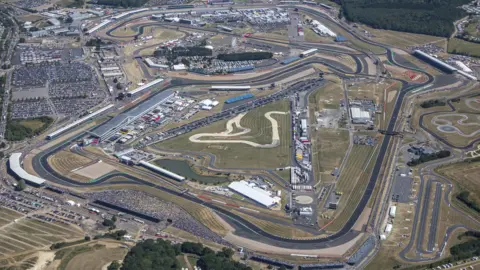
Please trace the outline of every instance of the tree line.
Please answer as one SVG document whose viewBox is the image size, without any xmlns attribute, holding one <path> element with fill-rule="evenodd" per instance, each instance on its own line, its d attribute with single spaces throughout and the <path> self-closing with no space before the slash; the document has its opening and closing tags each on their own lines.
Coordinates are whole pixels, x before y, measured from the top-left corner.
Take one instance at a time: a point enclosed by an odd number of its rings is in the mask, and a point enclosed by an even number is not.
<svg viewBox="0 0 480 270">
<path fill-rule="evenodd" d="M 126 7 L 124 8 L 131 7 L 139 7 L 144 5 L 148 0 L 98 0 L 94 2 L 93 1 L 87 2 L 89 3 L 101 5 L 117 6 Z"/>
<path fill-rule="evenodd" d="M 463 203 L 469 208 L 477 212 L 478 213 L 480 213 L 480 205 L 474 200 L 470 198 L 470 192 L 468 191 L 461 191 L 456 197 L 457 199 Z"/>
<path fill-rule="evenodd" d="M 341 14 L 349 21 L 363 23 L 368 25 L 374 28 L 431 35 L 444 37 L 448 37 L 455 31 L 453 22 L 465 16 L 466 12 L 462 9 L 457 7 L 470 2 L 470 0 L 378 0 L 342 0 Z"/>
<path fill-rule="evenodd" d="M 438 159 L 444 158 L 450 156 L 451 152 L 447 150 L 443 150 L 441 151 L 429 154 L 423 153 L 420 154 L 419 158 L 413 159 L 408 162 L 407 163 L 408 166 L 415 166 L 420 164 Z"/>
<path fill-rule="evenodd" d="M 433 99 L 435 100 L 430 100 L 422 102 L 420 105 L 423 108 L 428 108 L 440 106 L 445 106 L 446 104 L 445 102 L 437 99 Z"/>
<path fill-rule="evenodd" d="M 270 59 L 274 55 L 270 52 L 244 52 L 242 53 L 219 54 L 216 58 L 225 61 L 240 61 L 259 60 Z"/>
<path fill-rule="evenodd" d="M 234 251 L 228 248 L 224 248 L 217 252 L 199 243 L 185 242 L 181 244 L 172 244 L 171 242 L 161 239 L 154 240 L 148 239 L 138 244 L 129 251 L 123 261 L 121 266 L 117 261 L 107 269 L 112 270 L 118 269 L 125 270 L 138 270 L 161 269 L 181 269 L 177 256 L 185 253 L 199 255 L 199 260 L 197 262 L 197 266 L 204 270 L 251 270 L 251 268 L 232 259 Z"/>
</svg>

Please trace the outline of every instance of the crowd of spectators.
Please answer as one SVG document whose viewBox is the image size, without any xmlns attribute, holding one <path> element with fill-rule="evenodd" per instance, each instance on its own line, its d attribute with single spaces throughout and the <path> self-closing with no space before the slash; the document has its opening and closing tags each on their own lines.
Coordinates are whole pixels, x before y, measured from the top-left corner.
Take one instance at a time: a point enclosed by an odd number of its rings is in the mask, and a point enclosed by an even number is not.
<svg viewBox="0 0 480 270">
<path fill-rule="evenodd" d="M 15 1 L 13 4 L 18 7 L 31 9 L 37 7 L 50 3 L 48 1 L 44 0 L 18 0 L 20 1 Z"/>
<path fill-rule="evenodd" d="M 132 190 L 110 190 L 106 191 L 91 193 L 87 194 L 90 198 L 106 202 L 124 208 L 157 218 L 163 220 L 171 221 L 172 226 L 203 238 L 207 240 L 226 245 L 230 245 L 226 241 L 191 216 L 184 210 L 173 203 L 169 202 L 163 201 L 144 192 Z"/>
</svg>

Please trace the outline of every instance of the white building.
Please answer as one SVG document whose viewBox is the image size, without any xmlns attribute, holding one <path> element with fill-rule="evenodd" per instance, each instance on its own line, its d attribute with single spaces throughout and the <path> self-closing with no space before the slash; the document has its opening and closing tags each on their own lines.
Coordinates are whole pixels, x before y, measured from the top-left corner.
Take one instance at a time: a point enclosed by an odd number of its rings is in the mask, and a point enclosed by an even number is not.
<svg viewBox="0 0 480 270">
<path fill-rule="evenodd" d="M 186 66 L 183 64 L 179 64 L 177 65 L 173 65 L 173 70 L 177 71 L 186 70 Z"/>
<path fill-rule="evenodd" d="M 390 234 L 393 228 L 393 225 L 389 223 L 390 224 L 387 224 L 384 231 L 386 234 Z"/>
<path fill-rule="evenodd" d="M 370 112 L 362 110 L 362 109 L 357 107 L 353 107 L 349 110 L 351 111 L 352 123 L 357 124 L 364 124 L 368 123 L 371 119 L 371 117 Z"/>
<path fill-rule="evenodd" d="M 21 160 L 22 153 L 12 153 L 9 159 L 9 166 L 11 170 L 15 175 L 29 184 L 36 186 L 42 186 L 46 181 L 45 179 L 32 175 L 27 172 L 22 168 L 21 164 Z"/>
<path fill-rule="evenodd" d="M 157 172 L 161 174 L 169 177 L 173 179 L 181 182 L 185 180 L 185 177 L 182 176 L 177 174 L 170 171 L 157 166 L 142 160 L 138 163 L 145 167 L 149 169 Z"/>
<path fill-rule="evenodd" d="M 396 212 L 396 206 L 391 206 L 389 211 L 389 215 L 391 218 L 395 218 Z"/>
<path fill-rule="evenodd" d="M 280 202 L 280 197 L 272 197 L 269 192 L 255 186 L 255 184 L 250 184 L 243 180 L 240 181 L 236 181 L 231 183 L 228 187 L 234 191 L 260 204 L 268 208 L 269 208 Z"/>
<path fill-rule="evenodd" d="M 331 37 L 335 37 L 337 36 L 336 33 L 335 33 L 327 27 L 319 22 L 320 21 L 314 20 L 313 19 L 312 24 L 314 27 L 313 29 L 317 34 L 331 36 Z"/>
</svg>

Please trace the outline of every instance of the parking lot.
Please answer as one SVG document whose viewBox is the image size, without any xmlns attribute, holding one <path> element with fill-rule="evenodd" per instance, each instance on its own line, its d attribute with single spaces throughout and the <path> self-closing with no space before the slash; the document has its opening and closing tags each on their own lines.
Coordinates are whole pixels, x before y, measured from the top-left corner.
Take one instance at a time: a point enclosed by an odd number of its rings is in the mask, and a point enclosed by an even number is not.
<svg viewBox="0 0 480 270">
<path fill-rule="evenodd" d="M 66 116 L 73 116 L 82 114 L 87 110 L 102 102 L 106 98 L 106 93 L 100 89 L 96 75 L 91 67 L 86 64 L 77 62 L 67 64 L 59 63 L 45 63 L 18 67 L 14 72 L 12 78 L 12 97 L 13 103 L 11 116 L 13 119 L 22 118 L 31 118 L 58 114 Z"/>
</svg>

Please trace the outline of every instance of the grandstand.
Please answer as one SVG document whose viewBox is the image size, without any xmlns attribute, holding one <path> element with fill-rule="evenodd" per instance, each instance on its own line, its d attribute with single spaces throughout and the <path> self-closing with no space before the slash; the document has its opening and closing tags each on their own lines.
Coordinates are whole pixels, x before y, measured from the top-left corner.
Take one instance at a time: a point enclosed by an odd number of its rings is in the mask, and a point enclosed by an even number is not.
<svg viewBox="0 0 480 270">
<path fill-rule="evenodd" d="M 250 259 L 256 261 L 280 267 L 283 266 L 288 269 L 292 269 L 295 268 L 295 265 L 290 263 L 274 259 L 259 255 L 254 255 L 250 257 Z"/>
<path fill-rule="evenodd" d="M 42 186 L 45 184 L 46 180 L 42 178 L 32 175 L 27 172 L 22 168 L 20 159 L 22 155 L 22 153 L 12 153 L 9 159 L 9 169 L 20 179 L 22 179 L 27 183 L 33 186 Z"/>
<path fill-rule="evenodd" d="M 355 253 L 353 253 L 347 261 L 348 264 L 353 265 L 358 264 L 364 258 L 374 249 L 375 245 L 375 238 L 374 236 L 370 236 L 359 248 Z"/>
<path fill-rule="evenodd" d="M 309 264 L 301 265 L 299 266 L 299 270 L 308 270 L 327 269 L 344 269 L 346 264 L 338 262 L 333 262 L 331 263 L 327 263 Z"/>
<path fill-rule="evenodd" d="M 413 54 L 413 55 L 426 62 L 443 71 L 448 73 L 452 73 L 457 71 L 457 68 L 454 67 L 441 61 L 430 55 L 419 50 L 415 50 Z"/>
<path fill-rule="evenodd" d="M 91 34 L 96 31 L 107 25 L 111 22 L 113 21 L 107 19 L 107 20 L 102 21 L 101 23 L 95 26 L 88 30 L 87 29 L 87 34 Z"/>
<path fill-rule="evenodd" d="M 235 97 L 225 100 L 225 103 L 228 104 L 234 103 L 242 100 L 249 99 L 254 97 L 254 95 L 250 93 L 247 94 Z"/>
<path fill-rule="evenodd" d="M 243 91 L 250 90 L 251 88 L 251 86 L 238 86 L 220 85 L 213 85 L 215 86 L 211 86 L 210 90 L 213 91 Z"/>
<path fill-rule="evenodd" d="M 300 59 L 300 57 L 298 56 L 292 56 L 285 58 L 281 63 L 281 64 L 286 65 L 294 62 Z"/>
<path fill-rule="evenodd" d="M 174 95 L 173 91 L 169 90 L 165 90 L 155 95 L 130 109 L 119 114 L 110 120 L 103 124 L 97 127 L 90 131 L 93 136 L 104 140 L 112 136 L 116 133 L 123 127 L 133 122 L 137 119 L 144 115 L 155 108 L 159 104 L 166 101 Z"/>
<path fill-rule="evenodd" d="M 138 93 L 148 89 L 164 81 L 160 78 L 152 81 L 137 88 L 133 90 L 128 92 L 127 95 L 132 96 Z"/>
<path fill-rule="evenodd" d="M 50 140 L 51 139 L 63 133 L 64 132 L 69 130 L 79 125 L 96 116 L 97 116 L 113 107 L 114 107 L 113 103 L 108 105 L 88 115 L 77 120 L 72 123 L 61 128 L 49 134 L 48 134 L 46 138 Z"/>
</svg>

